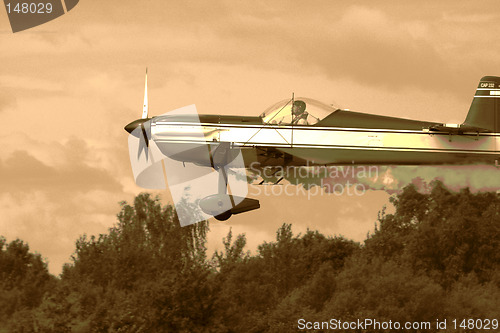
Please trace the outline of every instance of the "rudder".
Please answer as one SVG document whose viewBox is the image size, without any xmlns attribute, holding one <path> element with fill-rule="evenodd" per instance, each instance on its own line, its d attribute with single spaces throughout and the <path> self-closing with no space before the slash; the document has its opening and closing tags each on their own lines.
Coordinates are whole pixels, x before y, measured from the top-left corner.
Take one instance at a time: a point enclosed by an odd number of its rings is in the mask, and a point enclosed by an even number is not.
<svg viewBox="0 0 500 333">
<path fill-rule="evenodd" d="M 500 77 L 488 76 L 484 76 L 480 81 L 466 119 L 463 125 L 485 129 L 496 133 L 500 131 Z"/>
</svg>

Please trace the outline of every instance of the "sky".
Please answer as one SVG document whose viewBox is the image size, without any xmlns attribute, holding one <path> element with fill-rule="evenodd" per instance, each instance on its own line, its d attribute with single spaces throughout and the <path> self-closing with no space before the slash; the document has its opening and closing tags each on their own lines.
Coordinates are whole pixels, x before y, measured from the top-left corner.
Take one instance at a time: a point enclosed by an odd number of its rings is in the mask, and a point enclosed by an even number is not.
<svg viewBox="0 0 500 333">
<path fill-rule="evenodd" d="M 305 96 L 355 111 L 445 123 L 463 123 L 479 79 L 487 75 L 500 76 L 500 10 L 496 1 L 419 1 L 316 1 L 302 2 L 280 1 L 110 1 L 82 1 L 73 10 L 54 20 L 34 28 L 12 34 L 5 10 L 0 9 L 0 121 L 4 130 L 0 133 L 0 234 L 10 241 L 20 237 L 48 261 L 50 273 L 59 274 L 64 263 L 69 261 L 79 235 L 105 233 L 115 223 L 121 200 L 132 202 L 134 197 L 145 190 L 135 185 L 129 160 L 125 125 L 141 116 L 145 67 L 148 67 L 150 115 L 158 115 L 194 103 L 201 114 L 258 115 L 269 106 L 292 95 Z M 493 190 L 500 188 L 499 171 L 492 166 L 471 167 L 383 167 L 364 195 L 317 193 L 313 195 L 300 191 L 292 197 L 251 186 L 250 193 L 262 203 L 259 210 L 235 216 L 226 222 L 210 221 L 209 250 L 221 248 L 221 240 L 232 227 L 233 233 L 246 233 L 250 251 L 264 241 L 272 241 L 281 223 L 291 223 L 296 234 L 310 229 L 362 241 L 373 229 L 379 212 L 395 190 L 418 179 L 429 182 L 438 177 L 455 189 L 469 186 L 475 190 Z M 163 204 L 169 203 L 169 191 L 159 191 Z"/>
</svg>

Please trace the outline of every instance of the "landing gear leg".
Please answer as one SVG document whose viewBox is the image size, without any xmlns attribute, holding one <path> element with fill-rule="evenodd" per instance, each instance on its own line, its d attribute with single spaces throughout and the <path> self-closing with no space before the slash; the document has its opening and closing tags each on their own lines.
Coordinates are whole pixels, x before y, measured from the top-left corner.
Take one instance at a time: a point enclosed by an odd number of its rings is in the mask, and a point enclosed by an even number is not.
<svg viewBox="0 0 500 333">
<path fill-rule="evenodd" d="M 260 207 L 259 201 L 256 199 L 236 196 L 231 193 L 228 185 L 228 176 L 227 174 L 228 166 L 236 157 L 235 151 L 231 151 L 229 143 L 221 143 L 215 150 L 210 152 L 211 156 L 211 165 L 218 173 L 218 193 L 204 198 L 199 201 L 199 205 L 204 213 L 213 216 L 218 220 L 223 221 L 229 219 L 232 215 L 250 211 Z"/>
<path fill-rule="evenodd" d="M 220 166 L 217 171 L 218 171 L 219 175 L 218 180 L 218 193 L 219 195 L 223 195 L 227 194 L 227 185 L 228 183 L 227 174 L 224 166 Z M 226 211 L 220 214 L 214 216 L 217 220 L 221 221 L 225 221 L 229 219 L 232 215 L 231 209 Z M 230 196 L 229 196 L 232 205 L 234 208 L 234 199 Z M 219 200 L 218 204 L 222 209 L 223 204 L 222 200 Z"/>
</svg>

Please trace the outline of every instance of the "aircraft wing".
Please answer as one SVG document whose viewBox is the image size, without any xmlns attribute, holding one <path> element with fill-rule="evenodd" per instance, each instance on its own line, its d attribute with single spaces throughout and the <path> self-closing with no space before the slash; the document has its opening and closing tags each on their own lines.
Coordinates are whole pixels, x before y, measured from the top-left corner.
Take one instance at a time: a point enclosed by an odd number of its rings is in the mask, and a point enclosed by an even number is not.
<svg viewBox="0 0 500 333">
<path fill-rule="evenodd" d="M 490 132 L 490 130 L 478 127 L 476 127 L 464 124 L 436 124 L 438 125 L 433 125 L 428 128 L 429 131 L 438 132 L 444 132 L 452 134 L 460 134 L 464 133 L 469 132 L 477 133 Z"/>
</svg>

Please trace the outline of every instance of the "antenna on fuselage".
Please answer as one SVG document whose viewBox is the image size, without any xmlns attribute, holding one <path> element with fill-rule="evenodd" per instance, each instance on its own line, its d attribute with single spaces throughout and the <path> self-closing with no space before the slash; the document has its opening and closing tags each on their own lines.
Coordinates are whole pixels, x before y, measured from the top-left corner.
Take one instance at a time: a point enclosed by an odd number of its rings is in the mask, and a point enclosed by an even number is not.
<svg viewBox="0 0 500 333">
<path fill-rule="evenodd" d="M 143 106 L 143 110 L 142 117 L 143 119 L 147 118 L 148 114 L 148 99 L 147 82 L 147 68 L 146 66 L 145 84 L 144 101 Z"/>
<path fill-rule="evenodd" d="M 294 108 L 294 92 L 292 92 L 292 96 L 291 103 L 292 101 L 290 112 L 291 113 L 290 115 L 292 120 L 291 123 L 292 127 L 291 136 L 291 148 L 293 148 L 293 129 L 294 121 L 293 123 L 294 116 L 293 112 Z"/>
</svg>

